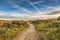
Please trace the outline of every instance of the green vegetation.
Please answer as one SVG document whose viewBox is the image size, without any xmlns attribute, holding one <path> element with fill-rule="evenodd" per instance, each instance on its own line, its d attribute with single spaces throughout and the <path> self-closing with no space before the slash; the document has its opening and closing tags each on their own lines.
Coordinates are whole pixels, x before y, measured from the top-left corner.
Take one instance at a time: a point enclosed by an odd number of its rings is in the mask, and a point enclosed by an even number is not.
<svg viewBox="0 0 60 40">
<path fill-rule="evenodd" d="M 39 40 L 41 39 L 41 40 L 60 40 L 60 17 L 54 19 L 36 20 L 31 22 L 34 24 L 39 35 L 39 38 L 41 38 Z M 43 36 L 41 37 L 41 35 Z M 42 34 L 43 34 L 43 35 Z"/>
<path fill-rule="evenodd" d="M 15 37 L 23 31 L 28 28 L 28 26 L 27 22 L 23 21 L 13 21 L 9 22 L 5 22 L 1 25 L 0 26 L 0 40 L 14 40 Z"/>
<path fill-rule="evenodd" d="M 2 25 L 0 22 L 0 40 L 14 40 L 18 34 L 19 34 L 24 31 L 24 30 L 28 28 L 29 25 L 26 23 L 29 22 L 35 25 L 36 31 L 38 32 L 39 36 L 39 40 L 60 40 L 60 17 L 57 18 L 51 19 L 39 20 L 31 21 L 33 20 L 27 21 L 11 21 L 3 22 L 2 20 Z"/>
</svg>

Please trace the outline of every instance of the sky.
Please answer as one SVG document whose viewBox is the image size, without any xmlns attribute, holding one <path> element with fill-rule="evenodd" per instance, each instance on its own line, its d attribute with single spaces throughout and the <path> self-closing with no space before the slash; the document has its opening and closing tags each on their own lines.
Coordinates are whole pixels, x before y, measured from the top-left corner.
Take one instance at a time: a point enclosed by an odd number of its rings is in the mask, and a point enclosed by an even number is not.
<svg viewBox="0 0 60 40">
<path fill-rule="evenodd" d="M 0 0 L 0 15 L 15 16 L 19 16 L 17 17 L 21 16 L 25 16 L 23 17 L 28 16 L 27 14 L 29 14 L 29 15 L 32 14 L 32 15 L 37 14 L 44 14 L 49 13 L 55 11 L 59 11 L 60 9 L 60 0 Z"/>
</svg>

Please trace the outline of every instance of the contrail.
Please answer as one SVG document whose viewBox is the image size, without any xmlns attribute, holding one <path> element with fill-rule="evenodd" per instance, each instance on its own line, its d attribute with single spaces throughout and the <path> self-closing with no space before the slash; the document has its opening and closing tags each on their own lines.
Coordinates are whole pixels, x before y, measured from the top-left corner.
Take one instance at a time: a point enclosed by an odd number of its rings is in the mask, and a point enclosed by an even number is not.
<svg viewBox="0 0 60 40">
<path fill-rule="evenodd" d="M 45 1 L 36 1 L 38 2 L 33 2 L 33 4 L 38 4 L 43 2 Z"/>
<path fill-rule="evenodd" d="M 28 1 L 30 4 L 31 5 L 40 13 L 43 13 L 33 4 L 31 4 L 33 3 L 29 1 L 29 0 Z"/>
<path fill-rule="evenodd" d="M 42 5 L 40 6 L 44 6 L 48 8 L 52 8 L 56 10 L 57 10 L 57 8 L 50 6 L 46 5 Z M 34 2 L 31 4 L 36 4 L 41 5 L 37 3 L 41 2 L 39 0 L 38 2 Z M 42 2 L 44 2 L 43 0 Z"/>
</svg>

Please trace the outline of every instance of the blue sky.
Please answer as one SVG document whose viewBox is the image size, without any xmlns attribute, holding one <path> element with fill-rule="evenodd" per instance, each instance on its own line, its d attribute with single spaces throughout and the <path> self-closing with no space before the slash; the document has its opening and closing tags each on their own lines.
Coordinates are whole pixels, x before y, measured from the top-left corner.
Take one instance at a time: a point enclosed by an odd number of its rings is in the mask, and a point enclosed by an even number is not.
<svg viewBox="0 0 60 40">
<path fill-rule="evenodd" d="M 0 0 L 0 14 L 4 15 L 3 14 L 5 15 L 6 14 L 10 15 L 9 14 L 13 15 L 11 14 L 31 14 L 29 13 L 33 14 L 40 13 L 38 14 L 43 14 L 54 11 L 60 10 L 60 0 Z"/>
</svg>

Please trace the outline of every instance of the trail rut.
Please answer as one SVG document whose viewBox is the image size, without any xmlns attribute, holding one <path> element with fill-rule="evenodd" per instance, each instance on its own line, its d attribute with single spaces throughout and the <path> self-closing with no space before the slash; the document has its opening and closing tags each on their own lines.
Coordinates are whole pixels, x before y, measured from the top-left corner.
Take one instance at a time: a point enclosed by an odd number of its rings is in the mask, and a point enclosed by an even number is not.
<svg viewBox="0 0 60 40">
<path fill-rule="evenodd" d="M 38 40 L 38 36 L 36 32 L 35 27 L 33 24 L 29 24 L 28 22 L 29 28 L 30 29 L 26 29 L 28 30 L 24 32 L 17 40 Z"/>
</svg>

